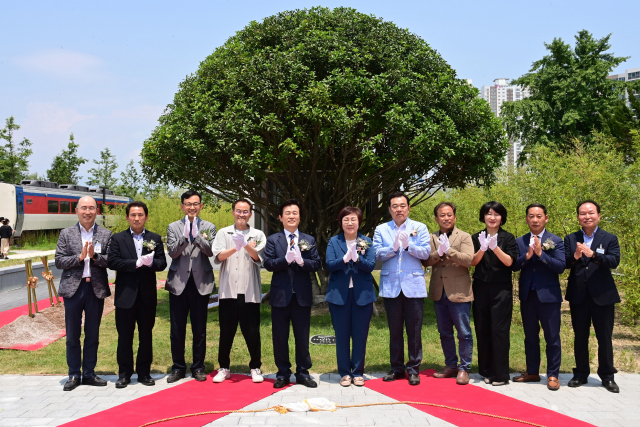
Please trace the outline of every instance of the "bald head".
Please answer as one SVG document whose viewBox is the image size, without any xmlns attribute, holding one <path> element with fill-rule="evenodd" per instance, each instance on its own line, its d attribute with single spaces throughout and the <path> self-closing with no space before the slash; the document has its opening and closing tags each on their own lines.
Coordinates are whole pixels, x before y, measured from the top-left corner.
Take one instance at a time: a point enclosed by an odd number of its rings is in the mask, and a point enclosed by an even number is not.
<svg viewBox="0 0 640 427">
<path fill-rule="evenodd" d="M 76 208 L 76 213 L 78 217 L 80 224 L 87 230 L 94 226 L 97 213 L 97 203 L 93 197 L 88 196 L 84 196 L 79 199 Z"/>
</svg>

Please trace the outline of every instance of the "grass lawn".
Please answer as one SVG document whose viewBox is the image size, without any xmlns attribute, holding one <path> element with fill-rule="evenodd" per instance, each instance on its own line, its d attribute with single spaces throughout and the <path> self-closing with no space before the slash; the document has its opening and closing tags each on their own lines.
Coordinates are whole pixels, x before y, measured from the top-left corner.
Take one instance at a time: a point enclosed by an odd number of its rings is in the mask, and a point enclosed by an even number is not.
<svg viewBox="0 0 640 427">
<path fill-rule="evenodd" d="M 9 350 L 0 350 L 0 374 L 67 374 L 64 337 L 41 350 L 28 352 Z M 156 324 L 154 331 L 154 361 L 151 372 L 170 373 L 172 364 L 170 350 L 169 293 L 159 289 Z M 381 300 L 377 306 L 381 313 L 379 317 L 373 317 L 367 345 L 366 372 L 385 372 L 389 370 L 389 331 Z M 426 299 L 422 334 L 424 355 L 421 369 L 432 368 L 439 369 L 444 367 L 444 359 L 439 340 L 432 300 Z M 117 337 L 114 311 L 102 319 L 97 372 L 103 374 L 115 374 L 118 370 L 116 359 Z M 511 333 L 510 367 L 513 372 L 520 372 L 525 370 L 524 338 L 518 305 L 514 309 Z M 271 336 L 270 306 L 264 303 L 261 308 L 261 329 L 263 362 L 262 371 L 273 374 L 277 369 L 274 363 Z M 206 373 L 218 367 L 217 352 L 219 335 L 218 310 L 214 308 L 209 310 L 207 336 Z M 309 345 L 313 364 L 311 372 L 337 372 L 335 346 L 321 345 Z M 563 321 L 561 334 L 563 349 L 561 372 L 570 372 L 574 365 L 573 350 L 573 334 L 571 330 L 568 308 L 563 305 Z M 249 356 L 242 336 L 238 328 L 231 355 L 231 372 L 248 373 Z M 311 322 L 311 334 L 333 335 L 334 333 L 327 307 L 315 307 Z M 191 360 L 191 333 L 187 326 L 186 361 Z M 262 272 L 263 293 L 269 289 L 271 273 Z M 623 365 L 625 356 L 634 367 L 633 357 L 628 354 L 616 361 L 618 369 L 627 370 Z M 547 372 L 544 353 L 544 339 L 541 339 L 542 361 L 541 373 Z M 293 333 L 290 337 L 290 360 L 295 363 Z M 474 347 L 472 372 L 477 372 L 477 355 Z M 595 336 L 590 345 L 591 359 L 596 354 Z M 638 331 L 635 327 L 632 333 L 637 343 Z M 158 278 L 167 277 L 165 273 Z"/>
</svg>

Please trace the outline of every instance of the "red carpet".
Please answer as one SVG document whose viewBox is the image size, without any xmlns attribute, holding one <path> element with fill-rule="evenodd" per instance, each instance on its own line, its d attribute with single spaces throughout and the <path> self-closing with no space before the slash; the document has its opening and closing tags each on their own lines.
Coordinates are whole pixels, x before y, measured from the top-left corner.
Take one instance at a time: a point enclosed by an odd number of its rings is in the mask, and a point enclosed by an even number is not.
<svg viewBox="0 0 640 427">
<path fill-rule="evenodd" d="M 231 375 L 231 379 L 218 384 L 212 384 L 212 377 L 218 371 L 213 371 L 208 377 L 207 382 L 199 382 L 192 380 L 183 384 L 143 397 L 128 402 L 104 411 L 64 424 L 66 426 L 111 427 L 115 425 L 119 427 L 136 427 L 152 421 L 193 413 L 217 410 L 237 410 L 266 397 L 281 390 L 273 388 L 274 380 L 265 379 L 264 383 L 254 384 L 248 375 Z M 163 427 L 192 426 L 203 426 L 227 414 L 218 414 L 184 418 L 158 424 Z"/>
<path fill-rule="evenodd" d="M 12 322 L 21 316 L 29 314 L 28 306 L 26 303 L 25 305 L 4 311 L 0 313 L 0 327 L 4 326 Z M 39 311 L 40 311 L 51 306 L 49 298 L 47 298 L 42 300 L 38 301 L 38 307 Z M 27 299 L 26 290 L 25 292 L 25 300 Z M 62 302 L 64 298 L 60 297 L 60 301 Z M 54 303 L 56 301 L 54 296 Z"/>
<path fill-rule="evenodd" d="M 433 378 L 434 370 L 427 370 L 420 373 L 421 383 L 417 386 L 409 386 L 407 381 L 382 382 L 382 379 L 366 381 L 366 387 L 399 401 L 425 402 L 444 405 L 457 408 L 513 418 L 546 426 L 561 427 L 592 426 L 592 425 L 576 419 L 473 385 L 460 386 L 456 384 L 455 378 L 447 379 L 439 379 Z M 423 405 L 411 405 L 411 406 L 457 426 L 483 426 L 512 427 L 525 424 L 516 422 Z M 555 392 L 549 391 L 551 397 Z"/>
</svg>

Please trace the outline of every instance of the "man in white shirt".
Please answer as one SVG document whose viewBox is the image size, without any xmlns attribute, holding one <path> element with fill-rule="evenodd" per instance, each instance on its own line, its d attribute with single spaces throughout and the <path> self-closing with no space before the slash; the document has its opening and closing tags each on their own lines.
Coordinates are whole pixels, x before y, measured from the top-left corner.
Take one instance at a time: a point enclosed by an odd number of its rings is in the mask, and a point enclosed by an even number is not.
<svg viewBox="0 0 640 427">
<path fill-rule="evenodd" d="M 221 264 L 220 274 L 219 311 L 220 332 L 218 358 L 220 368 L 212 380 L 215 384 L 230 378 L 230 354 L 236 332 L 239 324 L 250 355 L 249 365 L 253 382 L 259 383 L 263 381 L 261 370 L 260 307 L 262 295 L 260 269 L 263 259 L 263 251 L 266 244 L 266 238 L 263 232 L 249 226 L 248 222 L 252 215 L 252 205 L 247 199 L 240 199 L 233 203 L 234 224 L 220 230 L 216 235 L 212 249 L 216 264 Z"/>
</svg>

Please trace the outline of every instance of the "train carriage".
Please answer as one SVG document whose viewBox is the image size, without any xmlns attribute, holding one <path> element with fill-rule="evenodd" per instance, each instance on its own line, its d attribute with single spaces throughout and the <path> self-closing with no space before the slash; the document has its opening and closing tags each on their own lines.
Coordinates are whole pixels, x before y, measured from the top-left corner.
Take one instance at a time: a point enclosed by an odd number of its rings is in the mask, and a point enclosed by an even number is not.
<svg viewBox="0 0 640 427">
<path fill-rule="evenodd" d="M 91 189 L 87 187 L 68 184 L 57 186 L 59 184 L 45 181 L 25 180 L 18 185 L 0 182 L 0 215 L 9 219 L 14 230 L 14 236 L 18 237 L 24 232 L 43 230 L 59 230 L 75 224 L 78 220 L 75 212 L 75 208 L 79 199 L 84 196 L 94 197 L 98 204 L 98 215 L 96 221 L 102 225 L 104 218 L 104 206 L 126 205 L 132 199 L 115 195 L 113 191 L 105 188 L 97 188 Z"/>
</svg>

